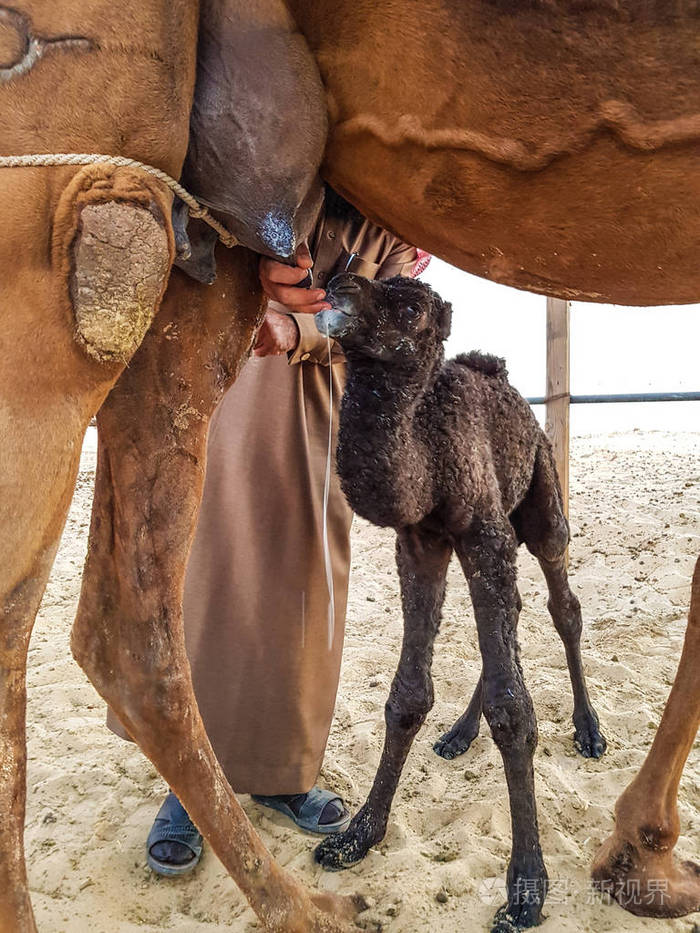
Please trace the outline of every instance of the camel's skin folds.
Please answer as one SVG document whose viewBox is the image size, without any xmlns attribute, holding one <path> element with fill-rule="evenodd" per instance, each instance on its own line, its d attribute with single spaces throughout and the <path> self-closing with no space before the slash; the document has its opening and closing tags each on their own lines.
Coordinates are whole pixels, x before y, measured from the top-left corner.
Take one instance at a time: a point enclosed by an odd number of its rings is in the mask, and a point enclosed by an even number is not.
<svg viewBox="0 0 700 933">
<path fill-rule="evenodd" d="M 697 60 L 700 8 L 696 0 L 593 0 L 428 0 L 418 5 L 399 0 L 287 0 L 318 61 L 327 92 L 331 126 L 323 169 L 326 178 L 364 213 L 406 239 L 468 271 L 513 286 L 567 298 L 643 305 L 700 301 L 700 277 L 696 246 L 700 240 L 700 71 Z"/>
</svg>

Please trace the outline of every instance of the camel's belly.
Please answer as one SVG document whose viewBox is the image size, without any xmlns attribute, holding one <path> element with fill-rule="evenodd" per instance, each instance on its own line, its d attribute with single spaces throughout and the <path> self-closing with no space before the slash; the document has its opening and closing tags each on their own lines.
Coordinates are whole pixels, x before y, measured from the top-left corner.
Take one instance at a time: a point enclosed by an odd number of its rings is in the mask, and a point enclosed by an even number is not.
<svg viewBox="0 0 700 933">
<path fill-rule="evenodd" d="M 541 4 L 501 0 L 429 0 L 422 6 L 420 30 L 408 14 L 416 4 L 377 5 L 354 32 L 353 4 L 342 2 L 331 24 L 315 24 L 314 42 L 327 86 L 334 125 L 325 163 L 328 179 L 365 212 L 406 239 L 471 272 L 517 287 L 565 297 L 636 304 L 700 301 L 700 51 L 700 4 L 693 0 L 658 3 L 606 0 L 586 5 L 560 0 Z M 333 28 L 353 34 L 340 51 L 334 45 Z"/>
</svg>

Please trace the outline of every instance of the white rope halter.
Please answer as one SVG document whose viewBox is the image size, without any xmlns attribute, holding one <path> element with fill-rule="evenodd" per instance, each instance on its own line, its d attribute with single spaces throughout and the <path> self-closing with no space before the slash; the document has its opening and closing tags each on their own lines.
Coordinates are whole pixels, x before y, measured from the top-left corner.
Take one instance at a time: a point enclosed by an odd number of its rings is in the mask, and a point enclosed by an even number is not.
<svg viewBox="0 0 700 933">
<path fill-rule="evenodd" d="M 81 154 L 71 153 L 41 154 L 42 153 L 14 156 L 0 156 L 0 167 L 16 168 L 21 167 L 56 166 L 78 166 L 94 164 L 104 164 L 139 169 L 153 176 L 167 186 L 188 206 L 191 216 L 200 219 L 214 230 L 223 244 L 229 248 L 238 244 L 236 237 L 232 234 L 210 214 L 209 210 L 204 206 L 178 182 L 160 169 L 127 157 L 85 153 Z"/>
</svg>

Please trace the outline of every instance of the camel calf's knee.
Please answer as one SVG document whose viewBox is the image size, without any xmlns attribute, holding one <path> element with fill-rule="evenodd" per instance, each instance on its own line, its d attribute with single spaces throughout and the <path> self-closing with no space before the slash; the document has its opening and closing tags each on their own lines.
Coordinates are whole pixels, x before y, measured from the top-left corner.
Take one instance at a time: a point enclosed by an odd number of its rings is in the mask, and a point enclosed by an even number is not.
<svg viewBox="0 0 700 933">
<path fill-rule="evenodd" d="M 391 694 L 385 706 L 385 721 L 388 728 L 394 730 L 398 730 L 414 735 L 419 731 L 432 707 L 434 702 L 434 697 L 432 685 L 416 684 L 409 688 L 408 686 L 401 688 L 392 687 Z"/>
<path fill-rule="evenodd" d="M 528 692 L 518 677 L 503 683 L 494 682 L 487 677 L 484 681 L 483 694 L 483 711 L 492 733 L 495 742 L 500 750 L 522 749 L 530 755 L 534 754 L 538 739 L 537 725 L 533 706 Z"/>
</svg>

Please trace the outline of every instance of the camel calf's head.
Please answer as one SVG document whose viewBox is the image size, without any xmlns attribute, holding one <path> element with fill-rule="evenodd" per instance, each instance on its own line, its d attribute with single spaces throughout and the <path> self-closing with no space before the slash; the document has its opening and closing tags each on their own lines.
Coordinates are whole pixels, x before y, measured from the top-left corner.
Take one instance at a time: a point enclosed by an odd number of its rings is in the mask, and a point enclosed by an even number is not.
<svg viewBox="0 0 700 933">
<path fill-rule="evenodd" d="M 383 281 L 372 281 L 351 273 L 343 273 L 333 278 L 327 291 L 327 299 L 332 305 L 332 310 L 320 312 L 314 316 L 319 331 L 332 337 L 339 342 L 348 358 L 368 357 L 394 364 L 422 362 L 429 363 L 442 354 L 442 344 L 450 332 L 452 309 L 450 304 L 444 301 L 426 284 L 417 280 L 399 276 Z"/>
</svg>

